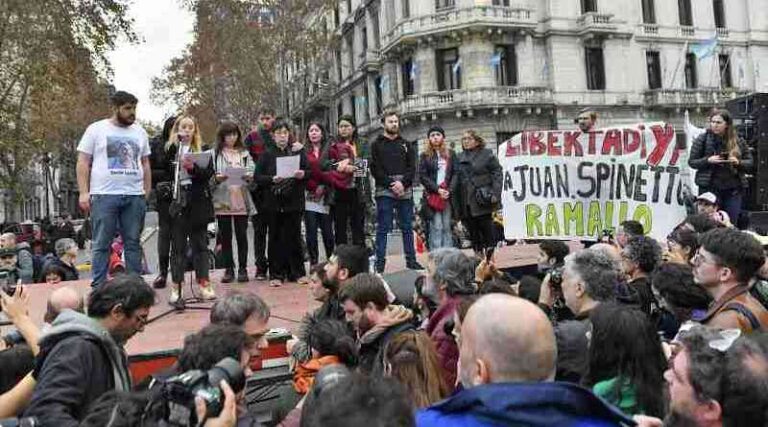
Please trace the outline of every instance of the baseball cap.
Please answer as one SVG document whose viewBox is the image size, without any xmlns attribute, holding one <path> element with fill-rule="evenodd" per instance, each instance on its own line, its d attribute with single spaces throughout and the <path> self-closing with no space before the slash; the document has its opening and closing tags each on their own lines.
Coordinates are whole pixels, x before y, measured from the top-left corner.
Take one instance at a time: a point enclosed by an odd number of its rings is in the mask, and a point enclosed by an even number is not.
<svg viewBox="0 0 768 427">
<path fill-rule="evenodd" d="M 16 249 L 12 248 L 0 248 L 0 258 L 4 257 L 13 256 L 17 255 Z"/>
<path fill-rule="evenodd" d="M 695 201 L 704 201 L 710 204 L 715 205 L 717 204 L 717 198 L 713 193 L 709 192 L 705 192 L 697 197 Z"/>
</svg>

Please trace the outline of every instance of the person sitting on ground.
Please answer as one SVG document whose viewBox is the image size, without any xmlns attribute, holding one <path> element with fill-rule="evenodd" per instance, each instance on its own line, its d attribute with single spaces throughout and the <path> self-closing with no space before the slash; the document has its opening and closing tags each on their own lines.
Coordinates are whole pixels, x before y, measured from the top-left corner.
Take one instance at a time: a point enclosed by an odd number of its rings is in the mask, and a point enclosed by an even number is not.
<svg viewBox="0 0 768 427">
<path fill-rule="evenodd" d="M 662 312 L 657 327 L 664 337 L 671 340 L 677 333 L 681 325 L 690 320 L 698 321 L 703 318 L 712 299 L 705 288 L 695 282 L 691 267 L 685 264 L 668 262 L 660 264 L 651 277 L 651 282 L 654 294 Z"/>
<path fill-rule="evenodd" d="M 589 316 L 591 311 L 602 302 L 613 300 L 618 280 L 618 268 L 612 259 L 603 252 L 590 249 L 568 255 L 563 269 L 562 290 L 567 307 L 575 314 L 575 320 L 556 323 L 555 334 L 557 341 L 557 380 L 568 381 L 579 383 L 586 369 L 588 343 L 586 335 L 590 328 Z M 543 283 L 539 299 L 539 306 L 545 308 L 552 307 L 551 289 Z"/>
<path fill-rule="evenodd" d="M 649 277 L 661 260 L 661 247 L 653 238 L 645 236 L 639 236 L 630 239 L 624 246 L 622 250 L 622 269 L 627 280 L 624 298 L 625 302 L 636 305 L 649 317 L 658 311 L 658 305 L 654 298 Z"/>
<path fill-rule="evenodd" d="M 79 280 L 79 273 L 76 265 L 78 249 L 76 242 L 73 239 L 67 238 L 57 240 L 55 244 L 56 258 L 51 259 L 46 262 L 43 267 L 44 275 L 40 278 L 47 280 L 46 267 L 53 265 L 58 266 L 65 273 L 61 281 L 70 281 Z"/>
<path fill-rule="evenodd" d="M 17 236 L 13 233 L 5 233 L 0 236 L 0 249 L 8 249 L 7 253 L 13 252 L 16 257 L 16 266 L 20 274 L 18 278 L 21 280 L 21 283 L 26 284 L 33 283 L 35 274 L 34 267 L 34 257 L 28 242 L 17 243 Z"/>
<path fill-rule="evenodd" d="M 416 418 L 418 427 L 447 426 L 505 425 L 547 426 L 560 425 L 616 425 L 621 422 L 632 423 L 624 415 L 585 389 L 573 384 L 552 382 L 556 371 L 557 350 L 553 328 L 547 316 L 535 305 L 522 299 L 507 295 L 494 294 L 481 297 L 471 306 L 461 327 L 460 342 L 460 380 L 464 389 L 445 400 L 418 412 Z"/>
<path fill-rule="evenodd" d="M 583 380 L 583 385 L 591 388 L 594 393 L 620 409 L 627 415 L 643 414 L 658 417 L 664 417 L 663 376 L 666 366 L 666 362 L 661 343 L 655 327 L 640 309 L 611 302 L 598 305 L 590 314 L 592 328 L 590 336 L 588 368 Z"/>
<path fill-rule="evenodd" d="M 394 378 L 407 389 L 410 399 L 418 409 L 427 407 L 441 400 L 449 395 L 453 385 L 445 382 L 437 350 L 433 342 L 428 335 L 421 331 L 406 331 L 395 336 L 388 344 L 384 353 L 384 372 L 386 376 Z"/>
<path fill-rule="evenodd" d="M 719 223 L 724 227 L 734 227 L 727 212 L 720 209 L 716 195 L 710 192 L 706 192 L 696 197 L 696 207 L 699 214 L 707 215 L 715 221 Z"/>
<path fill-rule="evenodd" d="M 415 427 L 413 405 L 403 387 L 391 378 L 375 379 L 354 373 L 344 375 L 331 370 L 329 377 L 320 384 L 316 383 L 312 393 L 314 398 L 305 404 L 301 423 L 301 427 L 358 427 L 362 426 L 379 427 Z M 328 367 L 319 373 L 323 374 L 334 367 Z"/>
<path fill-rule="evenodd" d="M 347 325 L 341 321 L 329 319 L 316 319 L 311 316 L 306 330 L 307 342 L 311 352 L 311 358 L 297 366 L 294 372 L 293 386 L 297 393 L 303 395 L 307 393 L 312 386 L 315 374 L 326 366 L 340 363 L 350 368 L 354 367 L 357 362 L 357 348 L 355 339 Z"/>
<path fill-rule="evenodd" d="M 686 228 L 676 228 L 667 238 L 667 250 L 662 257 L 666 261 L 679 263 L 689 265 L 691 260 L 698 249 L 698 233 Z"/>
<path fill-rule="evenodd" d="M 421 292 L 437 303 L 435 311 L 431 314 L 425 330 L 435 344 L 442 373 L 445 384 L 454 385 L 456 381 L 456 368 L 458 360 L 458 347 L 452 336 L 445 331 L 445 324 L 453 319 L 454 314 L 462 296 L 475 294 L 475 287 L 473 281 L 475 275 L 474 261 L 457 248 L 442 248 L 430 253 L 428 265 L 428 276 Z"/>
<path fill-rule="evenodd" d="M 368 273 L 363 273 L 357 275 L 348 281 L 341 291 L 340 298 L 343 305 L 347 321 L 353 324 L 357 332 L 359 348 L 359 364 L 358 368 L 360 372 L 378 377 L 383 374 L 383 351 L 389 341 L 399 333 L 413 329 L 413 313 L 401 305 L 389 305 L 386 289 L 382 281 L 378 276 Z"/>
<path fill-rule="evenodd" d="M 211 324 L 228 323 L 240 327 L 250 338 L 253 344 L 249 349 L 252 358 L 261 357 L 261 351 L 269 346 L 266 336 L 269 331 L 268 325 L 271 314 L 269 306 L 258 295 L 245 292 L 242 293 L 232 293 L 223 298 L 218 299 L 211 308 L 210 319 Z"/>
<path fill-rule="evenodd" d="M 768 328 L 768 309 L 750 294 L 749 283 L 763 265 L 765 259 L 760 243 L 748 234 L 735 229 L 722 229 L 712 230 L 702 235 L 700 239 L 701 246 L 693 260 L 693 272 L 695 281 L 706 289 L 714 301 L 701 321 L 704 325 L 729 329 L 734 328 L 746 333 Z"/>
</svg>

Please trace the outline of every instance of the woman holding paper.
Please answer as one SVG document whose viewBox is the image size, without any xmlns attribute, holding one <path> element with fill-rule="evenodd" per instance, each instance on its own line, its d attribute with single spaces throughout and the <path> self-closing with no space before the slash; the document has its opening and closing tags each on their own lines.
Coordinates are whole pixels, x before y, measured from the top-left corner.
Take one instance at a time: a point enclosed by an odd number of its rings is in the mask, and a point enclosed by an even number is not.
<svg viewBox="0 0 768 427">
<path fill-rule="evenodd" d="M 248 282 L 248 275 L 246 270 L 248 254 L 248 243 L 247 232 L 249 216 L 255 214 L 255 207 L 247 184 L 252 180 L 254 169 L 254 164 L 249 153 L 243 144 L 241 131 L 235 123 L 227 121 L 221 124 L 217 132 L 217 142 L 214 152 L 214 164 L 216 183 L 213 194 L 213 200 L 216 217 L 221 240 L 221 253 L 225 267 L 225 272 L 222 283 L 230 283 L 235 279 L 232 240 L 232 230 L 234 226 L 238 252 L 238 263 L 237 282 Z"/>
<path fill-rule="evenodd" d="M 329 188 L 329 172 L 321 171 L 321 156 L 326 149 L 327 139 L 325 130 L 319 122 L 311 122 L 306 133 L 306 154 L 311 173 L 307 182 L 307 188 L 304 217 L 306 234 L 306 243 L 311 265 L 318 264 L 319 257 L 317 230 L 321 229 L 326 258 L 330 257 L 334 247 L 334 237 L 332 227 L 332 223 L 326 198 Z"/>
<path fill-rule="evenodd" d="M 180 162 L 175 184 L 177 188 L 175 198 L 171 204 L 173 253 L 172 262 L 172 284 L 169 300 L 169 304 L 177 304 L 181 298 L 181 286 L 187 263 L 187 247 L 191 248 L 197 280 L 203 299 L 214 299 L 216 295 L 213 286 L 209 280 L 209 260 L 207 250 L 207 224 L 215 220 L 209 181 L 214 174 L 213 164 L 209 153 L 204 153 L 199 129 L 194 118 L 188 115 L 181 115 L 174 124 L 166 149 L 168 158 Z"/>
<path fill-rule="evenodd" d="M 268 217 L 269 231 L 268 259 L 270 276 L 270 286 L 280 286 L 283 281 L 295 281 L 305 275 L 304 262 L 301 240 L 301 220 L 305 206 L 305 193 L 306 181 L 309 175 L 309 167 L 306 155 L 303 149 L 297 152 L 293 151 L 289 142 L 291 129 L 286 121 L 279 121 L 272 127 L 272 135 L 276 146 L 274 151 L 264 151 L 256 166 L 256 182 L 264 188 L 264 215 Z"/>
</svg>

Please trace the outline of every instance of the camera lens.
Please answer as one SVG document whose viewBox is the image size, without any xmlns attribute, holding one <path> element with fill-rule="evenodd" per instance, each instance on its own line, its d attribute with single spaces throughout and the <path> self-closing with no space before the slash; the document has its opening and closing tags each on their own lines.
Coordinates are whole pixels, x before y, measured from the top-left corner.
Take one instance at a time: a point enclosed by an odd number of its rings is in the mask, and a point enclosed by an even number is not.
<svg viewBox="0 0 768 427">
<path fill-rule="evenodd" d="M 221 380 L 226 380 L 235 394 L 239 392 L 245 387 L 245 376 L 239 362 L 232 358 L 228 357 L 217 363 L 213 368 L 208 371 L 208 378 L 211 386 L 218 387 Z"/>
</svg>

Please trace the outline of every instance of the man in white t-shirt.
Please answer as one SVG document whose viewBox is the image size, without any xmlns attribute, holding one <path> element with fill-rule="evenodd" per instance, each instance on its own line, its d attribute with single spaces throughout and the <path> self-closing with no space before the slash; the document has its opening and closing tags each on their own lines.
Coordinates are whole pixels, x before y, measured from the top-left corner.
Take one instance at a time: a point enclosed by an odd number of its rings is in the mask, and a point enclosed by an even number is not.
<svg viewBox="0 0 768 427">
<path fill-rule="evenodd" d="M 107 276 L 110 244 L 118 231 L 122 235 L 127 271 L 140 274 L 142 270 L 140 236 L 146 211 L 146 197 L 150 194 L 151 184 L 150 151 L 147 134 L 141 126 L 135 123 L 137 98 L 128 92 L 118 91 L 111 98 L 113 113 L 112 117 L 90 124 L 78 145 L 77 179 L 80 193 L 79 206 L 86 214 L 91 212 L 92 237 L 92 255 L 93 287 L 105 283 Z"/>
</svg>

